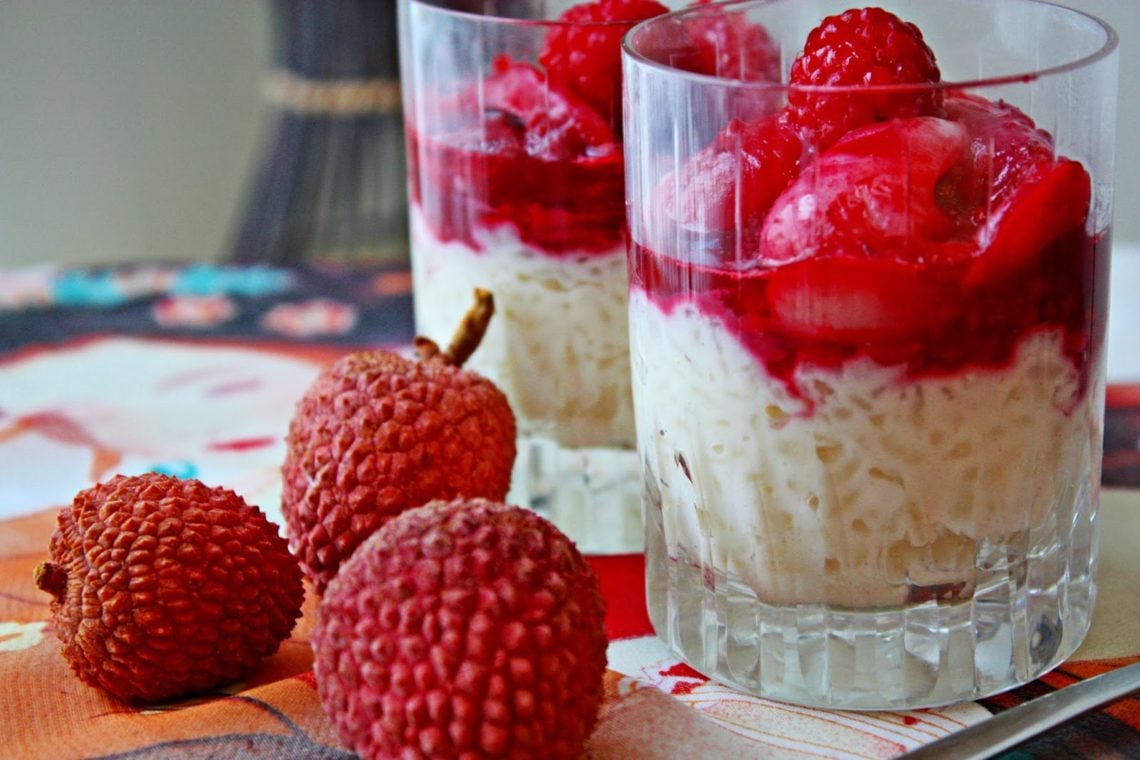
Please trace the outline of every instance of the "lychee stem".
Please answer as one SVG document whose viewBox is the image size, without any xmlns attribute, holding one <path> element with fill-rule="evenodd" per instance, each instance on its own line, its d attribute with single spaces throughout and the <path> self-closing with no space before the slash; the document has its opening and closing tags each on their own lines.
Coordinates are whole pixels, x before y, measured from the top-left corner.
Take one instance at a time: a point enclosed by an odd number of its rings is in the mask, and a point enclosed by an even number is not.
<svg viewBox="0 0 1140 760">
<path fill-rule="evenodd" d="M 33 581 L 37 588 L 50 594 L 60 600 L 64 599 L 67 582 L 67 571 L 65 567 L 55 563 L 45 561 L 38 564 L 34 570 Z"/>
<path fill-rule="evenodd" d="M 484 336 L 494 311 L 494 300 L 491 292 L 477 287 L 474 292 L 475 304 L 463 317 L 446 351 L 441 352 L 437 343 L 431 339 L 421 336 L 414 337 L 413 345 L 417 355 L 421 361 L 437 361 L 460 368 L 474 352 Z"/>
</svg>

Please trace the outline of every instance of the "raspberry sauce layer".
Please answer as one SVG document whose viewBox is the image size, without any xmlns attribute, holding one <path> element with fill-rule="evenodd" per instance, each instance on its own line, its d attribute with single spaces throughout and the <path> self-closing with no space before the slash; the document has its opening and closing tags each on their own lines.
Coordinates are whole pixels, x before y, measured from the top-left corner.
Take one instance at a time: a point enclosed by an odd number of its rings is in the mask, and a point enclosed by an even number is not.
<svg viewBox="0 0 1140 760">
<path fill-rule="evenodd" d="M 1059 328 L 1064 332 L 1064 353 L 1078 371 L 1082 396 L 1103 344 L 1107 314 L 1108 234 L 1093 238 L 1076 228 L 1000 275 L 974 282 L 971 275 L 997 250 L 946 267 L 825 254 L 780 266 L 737 269 L 713 264 L 686 263 L 632 244 L 629 273 L 632 289 L 641 289 L 667 315 L 679 304 L 691 302 L 703 313 L 717 319 L 792 395 L 801 396 L 792 379 L 799 367 L 835 368 L 863 356 L 882 366 L 903 366 L 908 378 L 951 375 L 978 369 L 1000 369 L 1010 364 L 1020 343 L 1032 333 Z"/>
<path fill-rule="evenodd" d="M 443 118 L 431 120 L 431 134 L 407 124 L 410 196 L 439 241 L 462 241 L 474 250 L 482 250 L 478 233 L 509 224 L 524 243 L 548 255 L 588 252 L 607 253 L 625 240 L 624 176 L 620 144 L 609 121 L 578 95 L 550 81 L 534 66 L 501 58 L 490 77 L 443 108 Z M 478 114 L 474 122 L 462 114 Z"/>
</svg>

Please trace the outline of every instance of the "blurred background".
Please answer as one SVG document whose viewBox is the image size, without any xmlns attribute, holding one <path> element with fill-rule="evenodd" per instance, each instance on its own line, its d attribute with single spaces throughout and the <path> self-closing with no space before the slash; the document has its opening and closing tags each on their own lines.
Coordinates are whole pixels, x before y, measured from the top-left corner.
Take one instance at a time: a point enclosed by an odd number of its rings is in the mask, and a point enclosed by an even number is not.
<svg viewBox="0 0 1140 760">
<path fill-rule="evenodd" d="M 342 260 L 389 258 L 403 255 L 403 156 L 397 147 L 399 124 L 383 81 L 394 77 L 395 50 L 365 28 L 387 22 L 394 0 L 336 0 L 352 6 L 338 30 L 337 47 L 352 47 L 368 70 L 344 71 L 325 40 L 299 38 L 300 14 L 327 12 L 328 0 L 1 0 L 0 5 L 0 266 L 52 262 L 107 264 L 137 260 L 176 261 L 270 258 L 325 256 Z M 1140 145 L 1133 126 L 1140 122 L 1140 0 L 1065 0 L 1064 4 L 1098 15 L 1116 28 L 1122 38 L 1115 239 L 1140 242 Z M 339 93 L 331 104 L 287 81 L 267 81 L 268 72 L 285 64 L 309 76 L 366 77 L 377 84 L 367 91 Z M 337 140 L 352 142 L 337 155 L 357 158 L 355 171 L 342 165 L 334 177 L 287 159 L 311 139 L 328 145 L 333 138 L 316 132 L 336 120 Z M 353 221 L 306 199 L 335 197 L 345 182 L 364 188 Z M 312 215 L 303 230 L 265 224 L 265 215 L 291 206 L 304 203 Z M 266 208 L 257 206 L 258 186 L 289 190 Z M 264 230 L 273 228 L 276 239 L 264 240 Z"/>
</svg>

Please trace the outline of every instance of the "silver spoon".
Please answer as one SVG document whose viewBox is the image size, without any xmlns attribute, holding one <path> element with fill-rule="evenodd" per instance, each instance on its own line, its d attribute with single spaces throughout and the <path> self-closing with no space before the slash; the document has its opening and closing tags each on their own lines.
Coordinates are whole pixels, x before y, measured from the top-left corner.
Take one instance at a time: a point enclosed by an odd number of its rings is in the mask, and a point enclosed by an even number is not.
<svg viewBox="0 0 1140 760">
<path fill-rule="evenodd" d="M 1140 662 L 1071 685 L 998 714 L 993 717 L 944 737 L 904 755 L 905 760 L 917 760 L 952 757 L 956 760 L 983 760 L 1076 717 L 1140 690 Z"/>
</svg>

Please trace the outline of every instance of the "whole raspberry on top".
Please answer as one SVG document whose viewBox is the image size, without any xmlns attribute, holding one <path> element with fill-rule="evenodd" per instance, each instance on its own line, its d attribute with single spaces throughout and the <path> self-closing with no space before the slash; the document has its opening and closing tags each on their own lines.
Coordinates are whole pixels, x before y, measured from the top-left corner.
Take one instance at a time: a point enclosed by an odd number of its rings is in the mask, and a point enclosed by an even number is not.
<svg viewBox="0 0 1140 760">
<path fill-rule="evenodd" d="M 291 544 L 315 590 L 320 594 L 349 554 L 382 524 L 404 510 L 441 498 L 469 497 L 504 498 L 509 488 L 515 453 L 516 423 L 506 397 L 490 380 L 460 367 L 480 341 L 494 308 L 490 292 L 477 291 L 478 305 L 471 311 L 446 352 L 428 339 L 417 338 L 418 361 L 387 351 L 361 351 L 347 355 L 324 370 L 300 400 L 288 429 L 283 474 L 282 508 Z"/>
<path fill-rule="evenodd" d="M 300 568 L 273 524 L 260 511 L 229 490 L 153 473 L 136 476 L 119 476 L 78 493 L 58 516 L 58 528 L 50 540 L 50 560 L 35 568 L 35 585 L 52 595 L 53 626 L 62 644 L 62 652 L 79 679 L 127 702 L 151 702 L 204 692 L 247 675 L 289 635 L 299 614 L 304 593 Z"/>
<path fill-rule="evenodd" d="M 692 17 L 686 29 L 691 37 L 690 48 L 681 54 L 672 53 L 669 64 L 685 70 L 744 81 L 767 82 L 780 82 L 780 50 L 764 26 L 750 21 L 742 11 L 727 10 L 712 0 L 695 0 L 692 5 L 709 7 Z"/>
<path fill-rule="evenodd" d="M 403 513 L 371 536 L 345 564 L 323 597 L 313 635 L 314 669 L 322 704 L 344 742 L 364 758 L 578 758 L 595 725 L 602 698 L 606 655 L 605 610 L 596 575 L 572 542 L 548 521 L 530 510 L 482 500 L 435 502 Z"/>
<path fill-rule="evenodd" d="M 937 114 L 941 104 L 941 90 L 928 87 L 905 88 L 889 92 L 867 92 L 819 93 L 796 86 L 859 87 L 889 85 L 930 85 L 940 81 L 940 73 L 934 55 L 917 27 L 880 8 L 850 9 L 825 19 L 809 33 L 805 46 L 791 67 L 788 106 L 793 119 L 815 137 L 819 149 L 826 148 L 847 132 L 870 123 L 901 117 Z"/>
<path fill-rule="evenodd" d="M 621 111 L 621 41 L 624 34 L 635 22 L 666 13 L 669 9 L 655 0 L 596 0 L 578 4 L 563 13 L 548 35 L 538 58 L 551 80 L 569 87 L 611 121 L 617 121 Z"/>
</svg>

